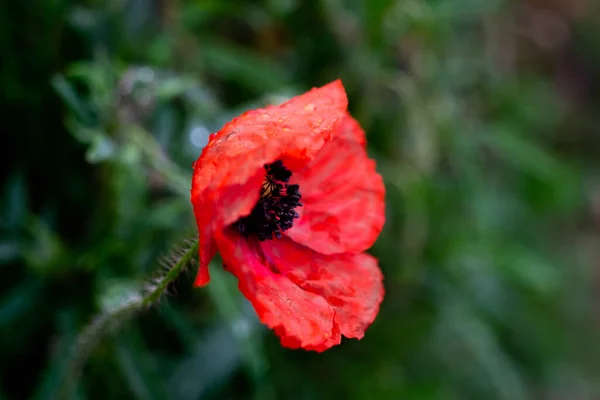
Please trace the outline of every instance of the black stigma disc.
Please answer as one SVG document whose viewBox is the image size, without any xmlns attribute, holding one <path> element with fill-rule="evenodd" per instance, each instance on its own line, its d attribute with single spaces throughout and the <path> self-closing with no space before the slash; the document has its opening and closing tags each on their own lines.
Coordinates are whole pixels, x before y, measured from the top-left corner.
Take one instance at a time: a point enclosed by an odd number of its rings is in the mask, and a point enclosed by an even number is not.
<svg viewBox="0 0 600 400">
<path fill-rule="evenodd" d="M 300 202 L 301 196 L 298 185 L 287 183 L 293 174 L 283 164 L 282 160 L 278 160 L 272 163 L 264 165 L 266 173 L 264 181 L 260 191 L 260 197 L 250 214 L 239 219 L 235 224 L 242 235 L 249 237 L 255 235 L 261 241 L 275 238 L 281 238 L 282 233 L 292 227 L 295 219 L 299 217 L 298 213 L 294 209 L 302 205 Z"/>
</svg>

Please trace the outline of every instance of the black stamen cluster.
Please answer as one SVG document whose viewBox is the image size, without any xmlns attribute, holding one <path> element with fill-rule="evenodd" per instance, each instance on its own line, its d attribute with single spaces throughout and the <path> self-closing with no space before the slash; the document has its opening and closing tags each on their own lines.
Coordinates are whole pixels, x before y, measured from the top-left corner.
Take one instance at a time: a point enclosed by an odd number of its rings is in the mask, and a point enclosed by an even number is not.
<svg viewBox="0 0 600 400">
<path fill-rule="evenodd" d="M 235 224 L 241 233 L 247 237 L 252 235 L 256 235 L 260 241 L 272 239 L 274 234 L 279 240 L 283 232 L 291 228 L 295 219 L 300 217 L 294 208 L 302 205 L 300 202 L 301 196 L 298 184 L 287 184 L 292 174 L 283 164 L 281 159 L 270 164 L 265 164 L 266 175 L 264 183 L 260 193 L 261 197 L 248 216 L 240 218 Z"/>
</svg>

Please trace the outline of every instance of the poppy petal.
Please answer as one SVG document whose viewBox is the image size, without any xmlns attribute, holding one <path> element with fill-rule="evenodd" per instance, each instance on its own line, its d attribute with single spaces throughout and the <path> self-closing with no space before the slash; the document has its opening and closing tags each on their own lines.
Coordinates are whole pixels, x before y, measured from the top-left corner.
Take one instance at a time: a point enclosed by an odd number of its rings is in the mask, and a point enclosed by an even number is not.
<svg viewBox="0 0 600 400">
<path fill-rule="evenodd" d="M 294 348 L 301 347 L 310 350 L 322 351 L 334 345 L 339 344 L 341 339 L 339 330 L 334 326 L 334 310 L 324 298 L 302 289 L 287 277 L 271 270 L 265 262 L 260 250 L 259 241 L 247 240 L 233 230 L 215 233 L 215 239 L 227 270 L 237 277 L 239 282 L 238 287 L 243 294 L 253 305 L 261 321 L 274 330 L 281 340 L 283 346 Z"/>
<path fill-rule="evenodd" d="M 354 254 L 324 255 L 309 249 L 285 237 L 279 240 L 267 241 L 260 243 L 265 258 L 274 270 L 294 283 L 304 291 L 314 294 L 316 298 L 323 298 L 335 311 L 334 323 L 339 332 L 349 338 L 362 338 L 367 328 L 375 318 L 384 295 L 383 278 L 376 259 L 366 253 Z"/>
<path fill-rule="evenodd" d="M 347 112 L 338 129 L 338 135 L 345 139 L 357 142 L 358 143 L 363 146 L 366 146 L 366 135 L 364 131 L 358 122 Z"/>
<path fill-rule="evenodd" d="M 228 123 L 218 132 L 210 136 L 209 142 L 194 165 L 191 198 L 200 235 L 200 271 L 203 275 L 196 280 L 198 285 L 208 283 L 207 263 L 212 257 L 210 238 L 212 233 L 237 220 L 241 216 L 249 214 L 259 195 L 259 191 L 264 175 L 263 166 L 278 159 L 283 161 L 288 169 L 295 170 L 303 168 L 338 130 L 338 126 L 344 117 L 347 101 L 343 86 L 339 80 L 322 87 L 313 89 L 280 105 L 249 111 Z"/>
<path fill-rule="evenodd" d="M 301 216 L 285 234 L 295 241 L 305 245 L 322 254 L 359 253 L 371 247 L 381 231 L 385 220 L 385 189 L 382 178 L 376 171 L 374 161 L 368 158 L 364 143 L 359 141 L 364 134 L 355 120 L 348 116 L 341 125 L 342 130 L 339 136 L 327 143 L 313 160 L 302 170 L 292 176 L 292 180 L 299 185 L 302 196 L 303 207 L 296 210 Z"/>
</svg>

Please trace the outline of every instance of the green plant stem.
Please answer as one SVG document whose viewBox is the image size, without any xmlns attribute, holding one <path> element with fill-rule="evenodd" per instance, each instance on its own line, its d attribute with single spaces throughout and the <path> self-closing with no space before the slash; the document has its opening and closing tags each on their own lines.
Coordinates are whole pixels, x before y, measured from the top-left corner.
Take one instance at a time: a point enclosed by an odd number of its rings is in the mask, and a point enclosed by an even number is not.
<svg viewBox="0 0 600 400">
<path fill-rule="evenodd" d="M 141 127 L 137 125 L 132 125 L 127 128 L 128 137 L 134 144 L 140 148 L 147 157 L 153 169 L 165 179 L 165 183 L 172 188 L 171 189 L 187 198 L 189 197 L 190 189 L 191 176 L 170 160 L 164 153 L 161 147 L 153 136 Z"/>
<path fill-rule="evenodd" d="M 198 241 L 194 240 L 185 250 L 180 253 L 176 260 L 170 267 L 166 273 L 153 281 L 144 294 L 130 299 L 122 304 L 98 315 L 92 321 L 80 334 L 70 352 L 68 365 L 61 384 L 61 389 L 59 393 L 59 399 L 69 399 L 81 374 L 86 361 L 105 334 L 113 332 L 124 322 L 140 311 L 156 304 L 165 293 L 168 287 L 181 273 L 198 252 Z"/>
</svg>

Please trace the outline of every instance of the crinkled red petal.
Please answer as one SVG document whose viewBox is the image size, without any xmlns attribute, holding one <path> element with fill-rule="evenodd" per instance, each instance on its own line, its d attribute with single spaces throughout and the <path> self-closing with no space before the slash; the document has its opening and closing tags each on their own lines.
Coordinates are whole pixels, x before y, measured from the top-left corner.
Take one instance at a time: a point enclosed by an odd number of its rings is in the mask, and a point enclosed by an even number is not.
<svg viewBox="0 0 600 400">
<path fill-rule="evenodd" d="M 296 97 L 281 105 L 249 111 L 225 125 L 220 131 L 210 136 L 209 142 L 194 166 L 191 196 L 200 237 L 199 255 L 200 259 L 199 274 L 196 284 L 200 285 L 208 283 L 207 263 L 214 254 L 211 239 L 213 233 L 249 213 L 257 200 L 264 173 L 263 165 L 281 159 L 288 169 L 295 170 L 303 168 L 338 130 L 347 106 L 347 98 L 342 84 L 339 80 Z"/>
<path fill-rule="evenodd" d="M 366 146 L 366 135 L 364 131 L 358 122 L 348 113 L 347 113 L 340 125 L 338 129 L 338 135 L 343 138 L 359 143 L 361 145 Z"/>
<path fill-rule="evenodd" d="M 375 258 L 365 253 L 355 254 L 323 255 L 284 237 L 280 240 L 274 240 L 261 242 L 261 246 L 266 262 L 272 269 L 282 276 L 288 279 L 304 291 L 313 294 L 315 299 L 324 299 L 335 312 L 334 321 L 334 327 L 343 335 L 350 338 L 362 338 L 367 328 L 373 321 L 378 313 L 380 304 L 384 296 L 383 277 Z"/>
<path fill-rule="evenodd" d="M 260 246 L 257 240 L 244 238 L 233 229 L 229 229 L 224 232 L 216 232 L 215 238 L 219 251 L 228 270 L 238 278 L 240 290 L 253 305 L 261 321 L 275 331 L 280 337 L 282 345 L 292 348 L 300 347 L 311 350 L 322 351 L 340 342 L 340 333 L 334 324 L 335 312 L 333 307 L 322 297 L 301 288 L 285 275 L 279 274 L 270 269 L 261 253 Z"/>
<path fill-rule="evenodd" d="M 296 209 L 301 216 L 285 234 L 295 241 L 323 254 L 358 253 L 370 248 L 381 231 L 385 220 L 385 189 L 382 178 L 376 171 L 374 161 L 368 158 L 364 145 L 364 133 L 355 120 L 347 116 L 341 126 L 339 135 L 325 145 L 314 159 L 304 169 L 292 175 L 292 181 L 300 185 L 303 207 Z"/>
</svg>

